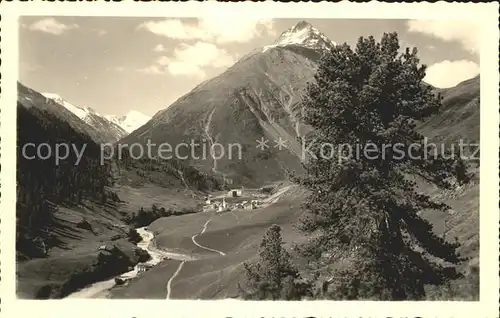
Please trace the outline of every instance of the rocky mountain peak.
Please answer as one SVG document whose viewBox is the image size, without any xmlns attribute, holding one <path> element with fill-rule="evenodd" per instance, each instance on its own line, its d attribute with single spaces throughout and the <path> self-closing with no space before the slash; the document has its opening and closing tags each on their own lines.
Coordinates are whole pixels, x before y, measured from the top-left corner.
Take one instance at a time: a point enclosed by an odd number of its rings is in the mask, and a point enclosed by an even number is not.
<svg viewBox="0 0 500 318">
<path fill-rule="evenodd" d="M 323 50 L 332 48 L 335 44 L 334 42 L 329 39 L 321 32 L 306 21 L 302 20 L 281 34 L 275 42 L 271 45 L 264 47 L 264 51 L 270 48 L 274 47 L 292 45 L 297 45 L 317 50 Z"/>
<path fill-rule="evenodd" d="M 314 27 L 308 22 L 304 20 L 303 20 L 301 21 L 300 21 L 291 28 L 290 29 L 291 32 L 296 32 L 305 29 L 310 29 Z"/>
</svg>

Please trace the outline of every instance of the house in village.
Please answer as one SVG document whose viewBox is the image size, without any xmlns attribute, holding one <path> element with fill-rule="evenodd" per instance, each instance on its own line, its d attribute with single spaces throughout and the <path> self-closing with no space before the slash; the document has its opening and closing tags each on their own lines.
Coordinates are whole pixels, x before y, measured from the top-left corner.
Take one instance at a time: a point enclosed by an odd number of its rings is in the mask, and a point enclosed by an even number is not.
<svg viewBox="0 0 500 318">
<path fill-rule="evenodd" d="M 108 250 L 108 246 L 105 244 L 100 246 L 99 246 L 98 250 L 108 251 L 106 250 Z"/>
<path fill-rule="evenodd" d="M 258 206 L 259 202 L 256 200 L 252 200 L 251 203 L 251 209 L 256 209 Z"/>
<path fill-rule="evenodd" d="M 205 200 L 205 204 L 209 205 L 212 204 L 212 199 L 211 195 L 207 195 L 209 196 L 206 196 Z"/>
<path fill-rule="evenodd" d="M 227 197 L 241 197 L 242 195 L 242 189 L 233 189 L 229 191 L 227 195 L 229 196 Z"/>
<path fill-rule="evenodd" d="M 257 200 L 251 200 L 247 206 L 246 207 L 247 209 L 252 210 L 257 208 L 259 203 Z"/>
<path fill-rule="evenodd" d="M 223 198 L 222 202 L 219 206 L 218 204 L 218 211 L 220 212 L 227 211 L 228 207 L 226 202 L 225 199 L 226 198 Z"/>
</svg>

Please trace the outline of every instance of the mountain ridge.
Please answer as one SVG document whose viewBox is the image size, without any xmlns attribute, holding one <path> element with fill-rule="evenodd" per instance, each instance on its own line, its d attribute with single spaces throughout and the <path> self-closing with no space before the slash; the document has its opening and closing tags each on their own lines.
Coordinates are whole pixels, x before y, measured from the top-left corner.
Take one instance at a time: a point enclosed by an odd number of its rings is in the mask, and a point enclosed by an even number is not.
<svg viewBox="0 0 500 318">
<path fill-rule="evenodd" d="M 47 111 L 56 116 L 62 121 L 68 123 L 77 133 L 88 135 L 96 144 L 107 142 L 99 132 L 93 127 L 67 108 L 61 105 L 54 100 L 46 97 L 40 93 L 24 85 L 18 81 L 17 85 L 18 105 L 27 109 L 34 107 L 44 111 Z"/>
<path fill-rule="evenodd" d="M 115 142 L 124 137 L 129 133 L 119 125 L 111 121 L 98 113 L 92 107 L 80 107 L 74 105 L 59 95 L 54 93 L 40 93 L 45 97 L 56 102 L 70 111 L 83 121 L 90 125 L 93 128 L 100 134 L 105 142 Z"/>
</svg>

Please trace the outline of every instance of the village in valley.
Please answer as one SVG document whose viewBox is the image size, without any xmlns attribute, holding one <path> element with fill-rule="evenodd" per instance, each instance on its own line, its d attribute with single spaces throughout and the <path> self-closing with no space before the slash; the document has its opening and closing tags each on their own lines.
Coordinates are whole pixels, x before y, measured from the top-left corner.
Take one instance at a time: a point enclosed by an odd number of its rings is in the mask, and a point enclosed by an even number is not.
<svg viewBox="0 0 500 318">
<path fill-rule="evenodd" d="M 222 193 L 214 195 L 215 196 L 209 195 L 205 198 L 205 204 L 203 208 L 204 211 L 208 211 L 223 212 L 237 210 L 252 210 L 258 208 L 263 204 L 262 200 L 268 196 L 258 190 L 250 189 L 241 189 L 232 189 L 227 192 Z"/>
<path fill-rule="evenodd" d="M 274 187 L 271 187 L 266 190 L 266 187 L 258 189 L 232 189 L 228 191 L 221 191 L 206 196 L 203 208 L 203 212 L 228 212 L 238 210 L 252 210 L 266 206 L 272 201 L 277 200 L 282 193 L 280 192 L 272 194 Z M 154 266 L 150 261 L 145 263 L 139 263 L 135 268 L 129 268 L 130 272 L 114 279 L 116 285 L 123 285 L 128 281 L 128 276 L 134 275 L 140 275 L 147 271 Z M 98 250 L 106 250 L 110 247 L 106 245 L 102 245 Z M 167 256 L 160 257 L 165 260 L 172 259 Z M 148 241 L 141 244 L 146 248 Z"/>
</svg>

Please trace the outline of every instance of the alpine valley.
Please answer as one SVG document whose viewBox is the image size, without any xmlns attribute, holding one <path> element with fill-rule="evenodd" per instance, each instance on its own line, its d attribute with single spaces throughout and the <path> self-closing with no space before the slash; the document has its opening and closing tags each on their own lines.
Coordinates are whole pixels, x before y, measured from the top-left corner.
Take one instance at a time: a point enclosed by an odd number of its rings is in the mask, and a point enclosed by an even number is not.
<svg viewBox="0 0 500 318">
<path fill-rule="evenodd" d="M 63 298 L 67 297 L 98 298 L 207 299 L 239 298 L 239 281 L 245 277 L 245 262 L 256 262 L 262 237 L 271 224 L 279 225 L 286 249 L 291 253 L 294 244 L 305 242 L 310 238 L 296 232 L 296 220 L 304 214 L 303 203 L 309 192 L 288 179 L 288 171 L 302 174 L 303 143 L 313 130 L 302 122 L 307 84 L 313 82 L 321 57 L 337 45 L 307 21 L 301 21 L 282 33 L 274 42 L 249 52 L 219 75 L 202 82 L 152 117 L 133 111 L 124 116 L 103 116 L 89 107 L 75 106 L 57 94 L 39 93 L 18 83 L 17 227 L 17 291 L 20 298 Z M 462 290 L 473 290 L 478 282 L 479 246 L 479 168 L 473 164 L 471 181 L 467 185 L 442 192 L 422 178 L 414 177 L 423 192 L 450 205 L 451 211 L 434 213 L 423 211 L 422 215 L 433 225 L 434 232 L 442 237 L 457 237 L 461 243 L 460 252 L 470 258 L 459 269 L 465 276 L 456 283 Z M 433 90 L 443 96 L 443 107 L 438 114 L 418 124 L 417 130 L 435 141 L 454 142 L 466 135 L 470 142 L 479 142 L 479 75 L 451 88 Z M 146 144 L 149 139 L 152 144 L 168 143 L 172 145 L 193 141 L 210 144 L 241 144 L 242 158 L 199 159 L 171 160 L 113 158 L 100 165 L 99 143 Z M 29 142 L 88 144 L 81 164 L 76 165 L 74 156 L 58 167 L 51 160 L 39 161 L 28 160 L 21 155 L 21 146 Z M 299 269 L 307 278 L 307 259 L 296 256 Z M 256 147 L 256 140 L 270 140 L 269 147 L 263 151 Z M 281 140 L 286 147 L 278 147 L 272 140 Z M 328 265 L 329 269 L 346 265 L 337 263 Z M 429 291 L 429 295 L 439 295 L 440 291 Z M 323 273 L 319 277 L 325 281 L 329 278 Z"/>
</svg>

